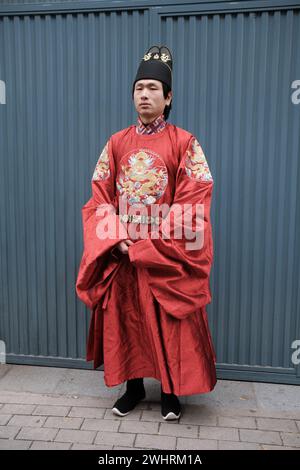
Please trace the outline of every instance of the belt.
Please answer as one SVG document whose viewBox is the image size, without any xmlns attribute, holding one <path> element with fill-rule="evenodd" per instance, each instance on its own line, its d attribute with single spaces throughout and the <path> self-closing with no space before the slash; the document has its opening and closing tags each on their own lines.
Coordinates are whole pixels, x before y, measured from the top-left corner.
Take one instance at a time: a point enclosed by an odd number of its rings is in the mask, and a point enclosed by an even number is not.
<svg viewBox="0 0 300 470">
<path fill-rule="evenodd" d="M 140 223 L 145 224 L 154 224 L 159 225 L 159 216 L 140 215 L 130 214 L 123 214 L 119 216 L 122 222 Z"/>
</svg>

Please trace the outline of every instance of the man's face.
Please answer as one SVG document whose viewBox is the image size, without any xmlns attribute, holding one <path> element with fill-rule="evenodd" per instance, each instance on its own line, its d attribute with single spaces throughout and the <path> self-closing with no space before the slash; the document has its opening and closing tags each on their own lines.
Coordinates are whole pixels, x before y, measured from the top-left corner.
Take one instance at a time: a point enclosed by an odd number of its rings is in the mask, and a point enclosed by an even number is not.
<svg viewBox="0 0 300 470">
<path fill-rule="evenodd" d="M 140 117 L 144 123 L 149 123 L 156 119 L 159 115 L 163 113 L 165 106 L 170 104 L 172 97 L 172 91 L 168 92 L 168 96 L 165 100 L 163 93 L 163 89 L 162 82 L 152 79 L 144 79 L 136 82 L 134 90 L 134 101 L 135 107 Z"/>
</svg>

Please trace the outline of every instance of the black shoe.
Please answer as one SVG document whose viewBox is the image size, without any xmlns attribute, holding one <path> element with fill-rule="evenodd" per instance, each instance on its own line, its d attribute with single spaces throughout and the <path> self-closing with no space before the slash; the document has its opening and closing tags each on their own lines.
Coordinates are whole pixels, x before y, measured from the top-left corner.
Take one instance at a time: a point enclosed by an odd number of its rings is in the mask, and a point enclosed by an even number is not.
<svg viewBox="0 0 300 470">
<path fill-rule="evenodd" d="M 161 413 L 163 417 L 163 419 L 168 420 L 179 419 L 179 418 L 181 414 L 181 406 L 178 397 L 174 394 L 168 394 L 163 392 L 161 387 Z"/>
<path fill-rule="evenodd" d="M 124 416 L 128 415 L 130 411 L 134 409 L 137 404 L 146 396 L 143 382 L 143 378 L 136 379 L 131 379 L 127 381 L 126 391 L 115 403 L 112 409 L 113 413 L 119 416 Z"/>
</svg>

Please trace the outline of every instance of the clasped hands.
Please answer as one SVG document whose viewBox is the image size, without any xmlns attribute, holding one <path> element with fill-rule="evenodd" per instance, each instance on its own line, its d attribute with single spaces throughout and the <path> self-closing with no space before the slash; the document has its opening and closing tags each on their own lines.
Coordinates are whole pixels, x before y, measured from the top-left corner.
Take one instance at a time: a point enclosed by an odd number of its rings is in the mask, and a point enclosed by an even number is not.
<svg viewBox="0 0 300 470">
<path fill-rule="evenodd" d="M 131 240 L 127 239 L 128 240 L 124 240 L 118 243 L 116 246 L 122 254 L 128 254 L 128 247 L 131 245 L 133 245 L 133 242 Z"/>
</svg>

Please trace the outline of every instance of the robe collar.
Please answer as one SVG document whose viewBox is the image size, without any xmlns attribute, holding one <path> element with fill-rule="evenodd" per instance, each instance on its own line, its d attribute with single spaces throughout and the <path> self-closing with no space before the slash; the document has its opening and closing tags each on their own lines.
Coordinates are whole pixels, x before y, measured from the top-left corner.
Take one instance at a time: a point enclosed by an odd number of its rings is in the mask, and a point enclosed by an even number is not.
<svg viewBox="0 0 300 470">
<path fill-rule="evenodd" d="M 163 113 L 162 114 L 158 116 L 155 120 L 150 123 L 146 125 L 143 123 L 139 116 L 137 117 L 136 132 L 136 133 L 141 134 L 152 134 L 157 133 L 162 131 L 166 125 L 166 121 L 165 121 Z"/>
</svg>

